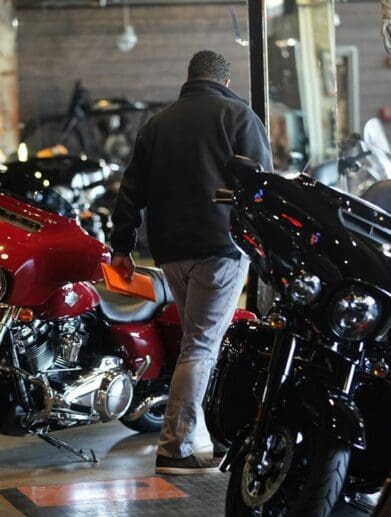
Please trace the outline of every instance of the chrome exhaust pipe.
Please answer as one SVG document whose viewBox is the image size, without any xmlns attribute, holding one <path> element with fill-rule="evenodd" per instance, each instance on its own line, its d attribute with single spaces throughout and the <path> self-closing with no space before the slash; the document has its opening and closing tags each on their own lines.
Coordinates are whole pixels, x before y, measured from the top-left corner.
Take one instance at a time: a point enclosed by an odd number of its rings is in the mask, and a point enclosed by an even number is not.
<svg viewBox="0 0 391 517">
<path fill-rule="evenodd" d="M 168 398 L 168 395 L 161 395 L 157 396 L 149 396 L 143 401 L 129 414 L 124 416 L 123 419 L 130 422 L 137 420 L 140 418 L 148 411 L 153 407 L 167 402 Z"/>
<path fill-rule="evenodd" d="M 146 355 L 144 359 L 141 363 L 134 375 L 132 375 L 131 379 L 133 383 L 133 384 L 137 384 L 141 378 L 142 378 L 146 371 L 149 367 L 152 361 L 150 355 Z"/>
</svg>

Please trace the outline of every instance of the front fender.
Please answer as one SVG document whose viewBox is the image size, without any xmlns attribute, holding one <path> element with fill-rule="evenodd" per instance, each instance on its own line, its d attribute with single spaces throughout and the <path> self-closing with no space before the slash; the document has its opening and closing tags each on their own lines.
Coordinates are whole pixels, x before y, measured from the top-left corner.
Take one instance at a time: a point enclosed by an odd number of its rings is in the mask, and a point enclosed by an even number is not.
<svg viewBox="0 0 391 517">
<path fill-rule="evenodd" d="M 315 425 L 337 438 L 337 439 L 361 449 L 365 449 L 366 446 L 364 422 L 358 409 L 354 402 L 332 389 L 322 385 L 311 382 L 307 382 L 302 384 L 294 389 L 291 388 L 289 398 L 295 399 L 287 402 L 286 407 L 289 411 L 295 420 L 309 420 Z M 296 409 L 292 415 L 292 407 Z"/>
</svg>

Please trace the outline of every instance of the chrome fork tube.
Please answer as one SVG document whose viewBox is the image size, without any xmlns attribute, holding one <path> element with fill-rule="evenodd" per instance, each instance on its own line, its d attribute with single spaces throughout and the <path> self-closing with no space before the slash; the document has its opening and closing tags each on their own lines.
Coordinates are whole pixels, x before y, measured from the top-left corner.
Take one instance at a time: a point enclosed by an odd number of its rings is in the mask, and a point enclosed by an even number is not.
<svg viewBox="0 0 391 517">
<path fill-rule="evenodd" d="M 12 306 L 7 306 L 2 314 L 0 322 L 0 347 L 3 342 L 6 334 L 8 331 L 10 338 L 9 349 L 10 359 L 12 367 L 8 369 L 3 365 L 1 366 L 0 371 L 11 373 L 14 373 L 16 390 L 19 394 L 20 402 L 26 411 L 28 411 L 30 406 L 25 383 L 22 377 L 15 373 L 20 370 L 20 365 L 19 360 L 13 341 L 11 333 L 12 324 L 14 319 L 15 311 L 18 312 L 18 309 Z"/>
<path fill-rule="evenodd" d="M 3 341 L 6 333 L 6 332 L 10 330 L 13 320 L 13 314 L 14 308 L 11 306 L 9 306 L 5 308 L 0 320 L 0 346 Z"/>
<path fill-rule="evenodd" d="M 253 434 L 252 447 L 265 448 L 270 425 L 272 421 L 274 406 L 278 401 L 283 386 L 290 372 L 296 347 L 296 340 L 294 336 L 284 332 L 277 332 L 275 338 L 272 350 L 266 381 L 263 392 L 261 401 L 259 405 L 253 430 Z"/>
</svg>

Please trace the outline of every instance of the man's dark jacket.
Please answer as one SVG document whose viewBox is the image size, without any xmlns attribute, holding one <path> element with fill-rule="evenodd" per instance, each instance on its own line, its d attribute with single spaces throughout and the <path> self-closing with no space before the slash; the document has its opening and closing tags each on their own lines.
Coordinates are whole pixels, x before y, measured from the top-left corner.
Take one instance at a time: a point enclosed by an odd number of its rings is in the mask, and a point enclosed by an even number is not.
<svg viewBox="0 0 391 517">
<path fill-rule="evenodd" d="M 229 206 L 217 205 L 212 202 L 217 188 L 227 188 L 230 184 L 225 165 L 228 159 L 236 153 L 260 161 L 266 171 L 272 171 L 271 151 L 263 124 L 246 103 L 231 90 L 219 83 L 207 80 L 192 80 L 184 84 L 178 100 L 151 119 L 139 132 L 132 161 L 124 174 L 113 217 L 114 229 L 111 242 L 114 251 L 125 253 L 133 250 L 136 240 L 136 229 L 141 223 L 141 209 L 147 206 L 147 233 L 152 256 L 157 264 L 216 255 L 233 255 L 237 253 L 228 233 L 230 213 Z"/>
</svg>

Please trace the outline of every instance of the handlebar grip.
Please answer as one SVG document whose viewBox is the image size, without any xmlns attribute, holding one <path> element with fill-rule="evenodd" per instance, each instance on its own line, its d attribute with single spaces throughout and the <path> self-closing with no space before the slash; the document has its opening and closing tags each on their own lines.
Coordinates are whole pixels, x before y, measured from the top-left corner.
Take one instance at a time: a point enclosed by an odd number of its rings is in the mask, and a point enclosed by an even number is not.
<svg viewBox="0 0 391 517">
<path fill-rule="evenodd" d="M 231 190 L 221 188 L 216 190 L 215 197 L 212 201 L 215 203 L 220 204 L 232 204 L 233 200 L 234 192 Z"/>
</svg>

